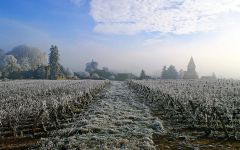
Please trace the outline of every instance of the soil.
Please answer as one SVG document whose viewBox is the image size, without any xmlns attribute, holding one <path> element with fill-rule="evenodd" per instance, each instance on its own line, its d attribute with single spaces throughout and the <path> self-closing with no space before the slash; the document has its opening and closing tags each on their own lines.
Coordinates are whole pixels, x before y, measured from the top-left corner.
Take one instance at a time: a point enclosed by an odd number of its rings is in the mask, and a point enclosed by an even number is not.
<svg viewBox="0 0 240 150">
<path fill-rule="evenodd" d="M 22 150 L 27 148 L 37 143 L 38 139 L 29 138 L 23 137 L 10 137 L 2 139 L 0 141 L 0 150 Z"/>
</svg>

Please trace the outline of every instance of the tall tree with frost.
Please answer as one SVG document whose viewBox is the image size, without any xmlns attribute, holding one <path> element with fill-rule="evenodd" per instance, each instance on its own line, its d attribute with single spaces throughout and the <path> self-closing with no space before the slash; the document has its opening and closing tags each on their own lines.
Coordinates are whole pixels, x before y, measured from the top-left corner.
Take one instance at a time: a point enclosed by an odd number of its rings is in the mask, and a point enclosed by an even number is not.
<svg viewBox="0 0 240 150">
<path fill-rule="evenodd" d="M 58 47 L 55 45 L 56 46 L 52 45 L 50 49 L 49 59 L 50 73 L 50 79 L 57 79 L 58 76 L 60 72 L 60 68 L 59 57 Z"/>
<path fill-rule="evenodd" d="M 19 64 L 17 63 L 17 59 L 12 55 L 8 55 L 4 58 L 5 66 L 5 72 L 7 73 L 11 73 L 15 71 L 20 71 L 20 69 L 21 69 Z"/>
<path fill-rule="evenodd" d="M 23 58 L 21 64 L 20 64 L 22 72 L 23 71 L 27 71 L 31 69 L 29 62 L 29 58 L 28 57 L 24 57 L 26 58 Z"/>
</svg>

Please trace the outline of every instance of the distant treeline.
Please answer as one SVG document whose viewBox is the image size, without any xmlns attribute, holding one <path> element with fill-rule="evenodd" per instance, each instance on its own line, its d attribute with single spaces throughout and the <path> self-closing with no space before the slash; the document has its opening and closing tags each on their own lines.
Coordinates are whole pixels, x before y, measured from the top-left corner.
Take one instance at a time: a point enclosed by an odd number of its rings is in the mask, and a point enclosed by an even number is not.
<svg viewBox="0 0 240 150">
<path fill-rule="evenodd" d="M 70 68 L 66 68 L 61 65 L 59 61 L 60 57 L 59 51 L 57 46 L 52 45 L 49 50 L 49 55 L 37 48 L 25 45 L 21 45 L 14 48 L 10 52 L 6 52 L 0 48 L 0 78 L 17 79 L 53 79 L 51 80 L 60 79 L 95 79 L 100 80 L 104 79 L 113 80 L 117 80 L 121 81 L 131 79 L 138 79 L 142 80 L 147 79 L 154 79 L 143 70 L 141 71 L 139 77 L 131 73 L 116 73 L 111 71 L 106 67 L 99 69 L 98 64 L 99 63 L 93 60 L 90 62 L 86 63 L 85 71 L 73 72 Z M 198 79 L 197 71 L 196 73 L 195 69 L 195 65 L 192 56 L 188 65 L 188 70 L 186 71 L 181 70 L 178 72 L 174 65 L 170 65 L 169 67 L 165 66 L 162 69 L 161 76 L 154 78 L 163 79 Z M 208 79 L 216 79 L 214 72 L 212 76 L 205 76 L 201 78 Z"/>
<path fill-rule="evenodd" d="M 3 51 L 5 50 L 0 49 L 0 78 L 19 79 L 53 79 L 66 78 L 70 78 L 74 77 L 74 76 L 73 72 L 69 69 L 68 68 L 64 68 L 59 62 L 59 56 L 58 47 L 56 46 L 51 46 L 49 54 L 49 59 L 47 54 L 39 49 L 38 48 L 25 45 L 21 45 L 14 48 L 11 51 L 7 52 Z"/>
<path fill-rule="evenodd" d="M 38 48 L 25 45 L 21 45 L 12 49 L 11 51 L 7 52 L 1 49 L 0 50 L 0 78 L 5 79 L 53 79 L 51 80 L 60 79 L 94 79 L 101 80 L 105 79 L 114 80 L 118 80 L 120 81 L 130 79 L 137 79 L 137 77 L 130 73 L 114 73 L 110 71 L 106 66 L 101 69 L 98 68 L 98 62 L 92 60 L 92 61 L 86 64 L 85 71 L 73 72 L 70 68 L 66 68 L 61 65 L 59 61 L 60 54 L 57 46 L 52 45 L 49 50 L 49 55 L 45 52 L 42 51 Z"/>
</svg>

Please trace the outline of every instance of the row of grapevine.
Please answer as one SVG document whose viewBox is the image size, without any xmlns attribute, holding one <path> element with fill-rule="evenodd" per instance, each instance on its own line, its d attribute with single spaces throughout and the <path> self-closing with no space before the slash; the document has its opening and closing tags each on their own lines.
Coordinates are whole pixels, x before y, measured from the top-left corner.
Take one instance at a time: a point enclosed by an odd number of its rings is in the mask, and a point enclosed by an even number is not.
<svg viewBox="0 0 240 150">
<path fill-rule="evenodd" d="M 47 134 L 48 130 L 59 128 L 62 122 L 67 119 L 71 118 L 75 115 L 80 114 L 83 109 L 91 102 L 94 95 L 98 93 L 106 87 L 111 82 L 107 81 L 81 80 L 79 81 L 76 80 L 66 81 L 35 80 L 33 81 L 20 80 L 17 81 L 0 82 L 0 137 L 4 138 L 7 137 L 13 137 L 29 135 L 29 132 L 33 137 L 40 130 Z"/>
<path fill-rule="evenodd" d="M 164 114 L 165 118 L 171 120 L 177 124 L 185 127 L 199 130 L 205 132 L 205 136 L 215 136 L 219 137 L 224 136 L 228 138 L 232 137 L 237 140 L 240 136 L 240 81 L 230 80 L 145 80 L 137 81 L 133 80 L 128 82 L 129 86 L 136 92 L 141 95 L 146 99 L 146 103 L 151 106 L 155 108 L 160 113 Z"/>
</svg>

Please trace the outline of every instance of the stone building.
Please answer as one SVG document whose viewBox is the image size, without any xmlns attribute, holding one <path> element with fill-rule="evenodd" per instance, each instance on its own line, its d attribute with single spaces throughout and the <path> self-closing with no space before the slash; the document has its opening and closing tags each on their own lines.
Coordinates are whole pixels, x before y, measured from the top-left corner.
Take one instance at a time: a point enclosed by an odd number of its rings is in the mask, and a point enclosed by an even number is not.
<svg viewBox="0 0 240 150">
<path fill-rule="evenodd" d="M 186 70 L 184 73 L 183 79 L 198 79 L 198 75 L 195 69 L 196 69 L 196 66 L 194 62 L 193 57 L 191 57 L 190 61 L 187 68 L 187 72 Z"/>
</svg>

